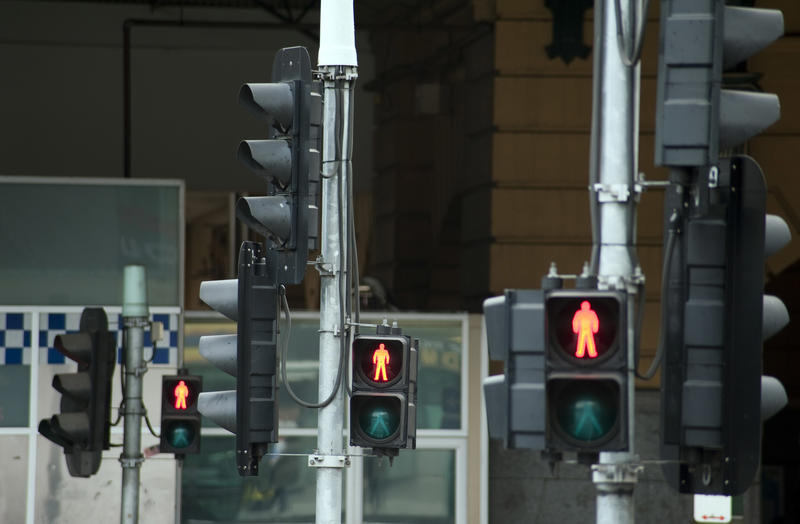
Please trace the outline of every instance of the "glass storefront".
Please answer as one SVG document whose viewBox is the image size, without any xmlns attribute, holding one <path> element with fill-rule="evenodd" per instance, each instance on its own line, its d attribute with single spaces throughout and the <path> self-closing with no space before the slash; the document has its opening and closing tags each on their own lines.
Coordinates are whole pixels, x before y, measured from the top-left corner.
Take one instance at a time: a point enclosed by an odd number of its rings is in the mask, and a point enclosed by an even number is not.
<svg viewBox="0 0 800 524">
<path fill-rule="evenodd" d="M 418 438 L 436 440 L 435 450 L 421 445 L 414 451 L 402 451 L 390 467 L 388 460 L 369 456 L 354 461 L 346 474 L 360 476 L 361 482 L 343 484 L 343 522 L 347 522 L 346 500 L 360 505 L 361 522 L 456 523 L 457 449 L 462 449 L 467 437 L 462 407 L 465 402 L 463 361 L 467 351 L 464 337 L 466 317 L 454 315 L 431 319 L 403 315 L 399 321 L 404 333 L 419 339 L 418 416 Z M 281 439 L 261 461 L 259 477 L 240 478 L 235 470 L 234 437 L 211 422 L 204 421 L 201 454 L 187 456 L 182 473 L 182 521 L 188 524 L 215 522 L 314 522 L 316 470 L 308 467 L 307 455 L 315 451 L 317 411 L 297 406 L 282 386 L 278 394 Z M 304 313 L 293 316 L 288 352 L 287 375 L 295 394 L 308 401 L 317 400 L 319 322 L 317 314 Z M 201 335 L 236 333 L 236 324 L 213 314 L 187 314 L 185 321 L 184 361 L 190 373 L 204 375 L 204 392 L 235 389 L 235 379 L 223 373 L 200 356 L 197 347 Z M 383 319 L 364 315 L 360 322 L 375 323 Z M 353 497 L 347 490 L 361 490 Z M 287 333 L 281 333 L 281 342 Z"/>
</svg>

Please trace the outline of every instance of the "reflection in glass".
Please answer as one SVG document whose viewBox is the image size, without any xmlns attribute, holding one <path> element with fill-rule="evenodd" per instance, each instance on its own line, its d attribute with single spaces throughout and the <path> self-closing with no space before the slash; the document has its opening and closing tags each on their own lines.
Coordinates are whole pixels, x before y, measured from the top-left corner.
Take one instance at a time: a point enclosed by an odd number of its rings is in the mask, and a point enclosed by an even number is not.
<svg viewBox="0 0 800 524">
<path fill-rule="evenodd" d="M 27 427 L 29 415 L 30 371 L 30 365 L 22 365 L 6 364 L 0 366 L 0 427 Z"/>
<path fill-rule="evenodd" d="M 364 523 L 404 523 L 449 524 L 455 522 L 455 473 L 454 464 L 455 452 L 451 450 L 430 450 L 419 449 L 412 451 L 402 450 L 390 468 L 386 461 L 368 457 L 364 462 L 364 488 L 363 519 Z"/>
<path fill-rule="evenodd" d="M 253 522 L 266 523 L 315 522 L 316 470 L 308 467 L 307 456 L 316 439 L 307 437 L 296 437 L 282 438 L 261 461 L 258 477 L 240 477 L 236 471 L 234 437 L 217 437 L 203 436 L 202 454 L 186 456 L 182 476 L 182 522 L 189 524 L 196 522 Z"/>
</svg>

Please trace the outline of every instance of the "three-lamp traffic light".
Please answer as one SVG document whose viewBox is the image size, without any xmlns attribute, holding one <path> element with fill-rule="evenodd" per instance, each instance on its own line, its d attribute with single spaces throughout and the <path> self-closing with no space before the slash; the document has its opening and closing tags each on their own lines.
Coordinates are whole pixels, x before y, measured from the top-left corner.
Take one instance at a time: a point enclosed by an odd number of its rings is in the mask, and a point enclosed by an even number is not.
<svg viewBox="0 0 800 524">
<path fill-rule="evenodd" d="M 200 392 L 198 403 L 199 412 L 236 435 L 237 470 L 241 476 L 257 475 L 259 460 L 268 450 L 269 444 L 278 441 L 278 414 L 276 373 L 277 365 L 277 323 L 278 297 L 274 267 L 269 265 L 260 243 L 244 242 L 239 250 L 238 279 L 201 282 L 200 299 L 228 318 L 237 322 L 237 335 L 202 336 L 198 345 L 201 355 L 222 370 L 236 378 L 236 391 Z"/>
<path fill-rule="evenodd" d="M 72 477 L 89 477 L 98 471 L 103 449 L 109 449 L 111 383 L 114 370 L 116 347 L 115 338 L 108 330 L 108 321 L 104 310 L 100 308 L 85 308 L 80 319 L 79 332 L 55 336 L 55 348 L 62 354 L 79 365 L 76 373 L 62 373 L 54 376 L 52 385 L 62 395 L 59 414 L 40 421 L 38 430 L 42 435 L 63 448 L 69 473 Z"/>
<path fill-rule="evenodd" d="M 161 403 L 161 422 L 160 451 L 164 453 L 191 454 L 200 453 L 201 421 L 197 407 L 198 403 L 198 397 L 202 390 L 202 377 L 182 374 L 176 375 L 162 376 Z"/>
<path fill-rule="evenodd" d="M 571 451 L 583 453 L 624 450 L 628 448 L 628 366 L 625 294 L 613 291 L 552 289 L 548 291 L 536 290 L 507 290 L 504 296 L 491 298 L 484 302 L 488 347 L 491 359 L 505 361 L 504 374 L 487 378 L 484 383 L 489 431 L 492 438 L 502 439 L 506 448 L 522 448 L 554 452 Z"/>
<path fill-rule="evenodd" d="M 319 147 L 322 103 L 320 94 L 313 89 L 309 53 L 304 47 L 281 48 L 274 59 L 271 83 L 250 83 L 242 86 L 239 97 L 241 103 L 261 117 L 267 117 L 270 127 L 270 138 L 265 140 L 248 140 L 241 142 L 238 152 L 239 160 L 268 182 L 269 194 L 265 196 L 243 197 L 237 203 L 237 217 L 249 227 L 269 239 L 276 252 L 278 281 L 287 284 L 299 284 L 305 275 L 308 250 L 317 248 L 318 234 L 318 207 L 317 203 L 320 174 L 320 158 Z"/>
<path fill-rule="evenodd" d="M 739 495 L 751 485 L 760 462 L 761 420 L 780 409 L 787 399 L 779 381 L 762 375 L 762 340 L 788 323 L 788 312 L 778 298 L 764 296 L 764 258 L 788 242 L 790 230 L 782 220 L 765 214 L 766 187 L 760 166 L 748 156 L 727 153 L 779 119 L 779 99 L 773 94 L 723 89 L 723 71 L 743 61 L 783 35 L 783 19 L 780 11 L 725 6 L 723 0 L 701 3 L 668 0 L 662 3 L 656 138 L 656 164 L 672 167 L 671 177 L 676 183 L 667 195 L 665 230 L 665 266 L 670 268 L 662 302 L 666 352 L 662 373 L 661 450 L 662 468 L 669 485 L 684 493 Z"/>
<path fill-rule="evenodd" d="M 376 335 L 356 335 L 352 347 L 352 393 L 350 401 L 350 445 L 371 448 L 378 454 L 396 456 L 399 449 L 416 449 L 417 405 L 418 341 L 401 334 L 399 329 L 380 325 Z"/>
</svg>

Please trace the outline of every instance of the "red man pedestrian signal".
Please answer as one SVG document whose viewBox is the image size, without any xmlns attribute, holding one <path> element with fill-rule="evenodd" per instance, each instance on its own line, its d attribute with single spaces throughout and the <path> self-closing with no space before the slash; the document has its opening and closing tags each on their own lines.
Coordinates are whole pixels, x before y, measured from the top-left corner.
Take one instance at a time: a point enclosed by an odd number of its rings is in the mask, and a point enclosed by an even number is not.
<svg viewBox="0 0 800 524">
<path fill-rule="evenodd" d="M 384 343 L 380 343 L 379 348 L 374 351 L 372 360 L 375 367 L 375 374 L 373 378 L 374 381 L 378 381 L 387 382 L 388 380 L 386 370 L 386 366 L 390 360 L 390 355 Z"/>
<path fill-rule="evenodd" d="M 160 449 L 162 453 L 174 453 L 178 454 L 199 453 L 200 449 L 201 425 L 200 414 L 197 409 L 197 400 L 202 388 L 202 377 L 189 375 L 162 376 L 161 431 Z"/>
<path fill-rule="evenodd" d="M 556 289 L 545 292 L 546 382 L 546 436 L 548 449 L 559 451 L 595 452 L 624 450 L 628 448 L 627 388 L 628 364 L 625 293 L 603 290 Z"/>
<path fill-rule="evenodd" d="M 396 456 L 398 449 L 413 449 L 416 444 L 416 386 L 418 343 L 403 335 L 395 328 L 393 333 L 388 326 L 381 326 L 375 335 L 356 335 L 352 348 L 352 394 L 350 400 L 350 445 L 374 449 L 376 453 Z"/>
<path fill-rule="evenodd" d="M 595 342 L 595 335 L 599 330 L 599 320 L 596 312 L 592 309 L 589 301 L 583 300 L 579 310 L 575 312 L 572 321 L 572 329 L 574 333 L 578 334 L 578 339 L 575 354 L 575 358 L 584 358 L 584 356 L 595 359 L 598 355 Z"/>
<path fill-rule="evenodd" d="M 377 386 L 388 386 L 396 382 L 402 373 L 404 352 L 405 345 L 399 337 L 383 339 L 361 337 L 354 341 L 353 353 L 354 363 L 354 371 L 367 383 Z"/>
<path fill-rule="evenodd" d="M 569 293 L 550 297 L 547 302 L 547 313 L 548 337 L 552 346 L 558 349 L 562 357 L 568 361 L 589 365 L 593 362 L 605 360 L 615 353 L 621 341 L 619 337 L 624 336 L 620 331 L 620 302 L 615 295 L 601 294 L 595 297 L 590 293 L 582 294 L 578 291 L 569 290 Z"/>
<path fill-rule="evenodd" d="M 187 410 L 187 405 L 186 400 L 189 394 L 189 389 L 184 380 L 180 380 L 174 389 L 175 403 L 175 409 L 183 410 Z"/>
</svg>

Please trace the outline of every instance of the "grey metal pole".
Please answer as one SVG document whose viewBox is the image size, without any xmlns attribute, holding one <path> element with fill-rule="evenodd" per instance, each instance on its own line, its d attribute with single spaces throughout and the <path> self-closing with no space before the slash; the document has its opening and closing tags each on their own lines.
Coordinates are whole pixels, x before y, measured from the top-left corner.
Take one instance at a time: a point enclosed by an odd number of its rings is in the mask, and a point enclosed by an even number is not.
<svg viewBox="0 0 800 524">
<path fill-rule="evenodd" d="M 350 331 L 343 321 L 350 313 L 344 311 L 346 294 L 350 291 L 344 289 L 351 262 L 348 258 L 349 205 L 348 188 L 350 173 L 349 155 L 352 133 L 350 126 L 350 91 L 356 76 L 356 67 L 323 67 L 324 91 L 322 216 L 322 239 L 321 254 L 319 399 L 326 398 L 334 388 L 341 352 L 346 346 L 341 339 Z M 341 523 L 342 471 L 348 462 L 344 455 L 343 429 L 344 409 L 343 393 L 345 388 L 341 386 L 333 401 L 319 410 L 317 451 L 316 520 L 317 524 Z M 337 129 L 341 130 L 342 136 L 337 139 Z"/>
<path fill-rule="evenodd" d="M 136 524 L 138 520 L 139 498 L 139 474 L 143 457 L 141 453 L 141 418 L 144 413 L 142 398 L 142 379 L 146 369 L 143 357 L 144 328 L 148 323 L 145 267 L 135 265 L 125 267 L 124 277 L 123 310 L 125 370 L 123 451 L 120 457 L 122 474 L 121 524 Z"/>
<path fill-rule="evenodd" d="M 595 61 L 594 84 L 600 95 L 593 98 L 599 105 L 592 131 L 598 135 L 591 138 L 596 147 L 594 162 L 597 169 L 597 178 L 592 188 L 598 212 L 592 217 L 600 222 L 593 229 L 600 237 L 593 240 L 598 247 L 598 283 L 600 288 L 624 290 L 627 294 L 628 362 L 634 363 L 635 331 L 635 300 L 641 275 L 635 250 L 635 226 L 637 191 L 635 176 L 638 141 L 639 68 L 637 59 L 631 63 L 628 54 L 633 52 L 636 32 L 634 12 L 636 3 L 642 8 L 641 2 L 617 0 L 598 0 L 595 4 L 595 51 L 601 54 Z M 634 520 L 634 488 L 640 468 L 634 448 L 635 408 L 635 373 L 630 364 L 628 380 L 628 432 L 629 450 L 625 452 L 600 452 L 599 464 L 593 466 L 593 480 L 597 490 L 596 507 L 598 524 L 632 524 Z M 623 42 L 619 41 L 618 20 L 622 24 Z M 638 16 L 647 16 L 641 11 Z"/>
<path fill-rule="evenodd" d="M 349 329 L 346 325 L 345 305 L 350 292 L 346 287 L 351 262 L 348 258 L 349 207 L 350 155 L 352 141 L 350 93 L 357 75 L 357 63 L 352 0 L 322 0 L 320 16 L 320 44 L 318 58 L 320 76 L 324 83 L 324 99 L 322 167 L 322 237 L 319 270 L 321 278 L 320 289 L 320 332 L 319 399 L 325 399 L 336 386 L 337 372 Z M 343 430 L 345 385 L 341 384 L 332 402 L 318 411 L 318 425 L 317 456 L 308 462 L 317 469 L 316 498 L 316 524 L 340 524 L 341 518 L 343 468 L 350 462 L 344 454 Z"/>
</svg>

